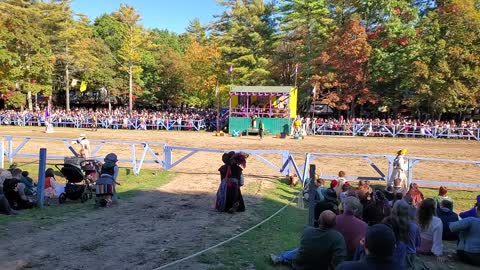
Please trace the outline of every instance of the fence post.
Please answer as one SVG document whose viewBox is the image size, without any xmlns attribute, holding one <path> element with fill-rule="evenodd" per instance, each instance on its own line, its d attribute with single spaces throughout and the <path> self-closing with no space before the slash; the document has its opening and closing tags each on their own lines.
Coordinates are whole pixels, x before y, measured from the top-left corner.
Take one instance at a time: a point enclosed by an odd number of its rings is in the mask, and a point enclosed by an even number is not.
<svg viewBox="0 0 480 270">
<path fill-rule="evenodd" d="M 316 192 L 317 186 L 316 188 L 315 174 L 316 166 L 313 164 L 310 165 L 309 174 L 310 181 L 309 184 L 309 216 L 308 225 L 310 226 L 314 226 L 315 217 L 314 213 L 315 209 L 315 198 Z"/>
<path fill-rule="evenodd" d="M 170 146 L 165 145 L 164 148 L 164 168 L 165 170 L 169 170 L 172 162 L 172 150 Z"/>
<path fill-rule="evenodd" d="M 412 183 L 413 173 L 414 160 L 410 159 L 408 159 L 408 166 L 407 183 L 407 187 L 408 189 L 411 183 Z"/>
<path fill-rule="evenodd" d="M 39 169 L 38 176 L 37 197 L 37 202 L 39 207 L 41 208 L 43 207 L 44 199 L 44 195 L 45 177 L 46 163 L 47 149 L 45 148 L 41 148 L 39 154 Z"/>
<path fill-rule="evenodd" d="M 289 156 L 289 152 L 290 151 L 286 150 L 282 152 L 282 167 L 288 160 Z M 291 168 L 290 164 L 285 167 L 285 168 L 281 173 L 284 175 L 288 176 L 290 173 L 290 166 Z"/>
<path fill-rule="evenodd" d="M 387 184 L 388 184 L 388 183 L 391 178 L 392 172 L 393 174 L 393 165 L 395 157 L 391 156 L 387 156 L 388 164 L 387 178 L 385 179 Z"/>
<path fill-rule="evenodd" d="M 7 137 L 8 141 L 8 154 L 9 162 L 12 163 L 13 161 L 13 140 L 12 136 L 9 136 Z"/>
</svg>

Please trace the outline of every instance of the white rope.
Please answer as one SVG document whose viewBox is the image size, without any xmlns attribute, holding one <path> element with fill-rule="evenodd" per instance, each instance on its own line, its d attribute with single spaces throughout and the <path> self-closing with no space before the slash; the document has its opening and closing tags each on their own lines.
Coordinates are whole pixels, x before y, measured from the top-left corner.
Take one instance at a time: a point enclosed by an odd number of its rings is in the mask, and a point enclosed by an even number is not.
<svg viewBox="0 0 480 270">
<path fill-rule="evenodd" d="M 264 220 L 250 228 L 230 238 L 215 245 L 198 252 L 178 260 L 171 262 L 167 264 L 154 269 L 152 270 L 158 270 L 165 269 L 174 265 L 181 262 L 188 260 L 204 253 L 211 250 L 223 245 L 251 231 L 265 223 L 277 215 L 291 204 L 298 196 L 298 194 L 291 199 L 287 204 L 270 216 Z"/>
</svg>

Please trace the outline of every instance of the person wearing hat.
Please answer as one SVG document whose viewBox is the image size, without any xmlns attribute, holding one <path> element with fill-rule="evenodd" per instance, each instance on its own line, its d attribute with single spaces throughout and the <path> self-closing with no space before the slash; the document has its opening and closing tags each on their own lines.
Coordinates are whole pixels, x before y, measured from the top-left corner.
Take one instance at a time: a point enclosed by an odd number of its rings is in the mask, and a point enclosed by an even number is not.
<svg viewBox="0 0 480 270">
<path fill-rule="evenodd" d="M 314 216 L 315 220 L 314 225 L 316 228 L 318 225 L 317 221 L 319 217 L 324 211 L 328 210 L 338 214 L 339 210 L 338 209 L 338 205 L 339 203 L 334 190 L 330 188 L 326 189 L 322 189 L 321 191 L 323 199 L 323 200 L 316 203 L 314 211 Z"/>
<path fill-rule="evenodd" d="M 395 158 L 393 162 L 393 170 L 388 181 L 387 186 L 392 186 L 394 182 L 395 179 L 400 179 L 401 181 L 401 185 L 405 190 L 407 187 L 407 178 L 406 173 L 408 169 L 408 165 L 404 159 L 405 154 L 407 153 L 407 149 L 402 149 L 397 152 L 397 156 Z"/>
<path fill-rule="evenodd" d="M 118 160 L 116 154 L 110 152 L 104 159 L 105 163 L 102 165 L 100 177 L 96 182 L 96 196 L 97 198 L 96 203 L 96 207 L 103 206 L 110 207 L 112 203 L 117 202 L 117 197 L 115 187 L 118 183 L 119 186 L 121 184 L 116 181 L 118 174 L 118 166 L 115 164 Z"/>
<path fill-rule="evenodd" d="M 365 239 L 364 248 L 365 246 L 366 257 L 359 261 L 343 262 L 335 269 L 340 270 L 384 270 L 382 269 L 394 270 L 405 269 L 404 266 L 400 265 L 394 261 L 393 256 L 396 245 L 396 240 L 394 232 L 388 225 L 382 224 L 377 224 L 369 227 L 364 235 Z"/>
<path fill-rule="evenodd" d="M 83 154 L 85 158 L 86 159 L 90 158 L 90 143 L 85 134 L 81 134 L 77 140 L 72 141 L 73 144 L 80 144 L 81 147 L 80 152 L 82 152 L 82 156 Z"/>
</svg>

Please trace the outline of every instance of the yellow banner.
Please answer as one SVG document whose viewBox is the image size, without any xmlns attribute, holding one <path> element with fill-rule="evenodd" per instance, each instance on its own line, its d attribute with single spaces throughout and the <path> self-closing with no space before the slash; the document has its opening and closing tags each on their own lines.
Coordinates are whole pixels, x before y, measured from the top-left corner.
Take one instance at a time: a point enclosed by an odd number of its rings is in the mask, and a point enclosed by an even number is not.
<svg viewBox="0 0 480 270">
<path fill-rule="evenodd" d="M 296 118 L 297 116 L 297 97 L 298 89 L 294 88 L 293 87 L 290 91 L 289 104 L 290 114 L 290 118 Z"/>
<path fill-rule="evenodd" d="M 80 87 L 80 92 L 83 92 L 87 90 L 87 83 L 84 81 L 82 81 Z"/>
<path fill-rule="evenodd" d="M 236 108 L 238 105 L 238 96 L 231 96 L 231 106 L 232 108 Z"/>
</svg>

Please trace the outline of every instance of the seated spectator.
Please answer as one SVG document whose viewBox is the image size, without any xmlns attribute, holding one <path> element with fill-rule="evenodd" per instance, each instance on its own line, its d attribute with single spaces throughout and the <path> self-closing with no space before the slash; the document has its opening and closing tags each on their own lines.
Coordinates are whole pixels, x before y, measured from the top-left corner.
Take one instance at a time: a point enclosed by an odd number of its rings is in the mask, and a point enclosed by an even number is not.
<svg viewBox="0 0 480 270">
<path fill-rule="evenodd" d="M 384 224 L 377 224 L 368 228 L 366 232 L 365 241 L 364 245 L 365 249 L 366 257 L 359 261 L 341 263 L 336 269 L 339 270 L 360 270 L 385 269 L 390 270 L 405 269 L 395 261 L 393 258 L 396 242 L 395 235 L 391 228 Z"/>
<path fill-rule="evenodd" d="M 412 202 L 412 205 L 417 208 L 418 208 L 420 204 L 424 199 L 423 193 L 420 191 L 418 185 L 415 183 L 411 183 L 408 191 L 405 196 L 411 198 Z"/>
<path fill-rule="evenodd" d="M 8 171 L 4 171 L 0 172 L 0 213 L 2 213 L 8 215 L 14 215 L 19 213 L 17 212 L 11 208 L 9 203 L 3 192 L 3 182 L 2 178 L 7 174 L 3 172 L 6 172 L 11 175 L 12 174 Z"/>
<path fill-rule="evenodd" d="M 442 239 L 445 240 L 450 241 L 454 241 L 458 240 L 458 234 L 453 232 L 449 229 L 449 225 L 451 222 L 455 222 L 459 220 L 459 216 L 451 210 L 453 207 L 452 201 L 448 200 L 444 200 L 440 202 L 440 207 L 437 208 L 437 216 L 441 219 L 443 226 L 443 230 Z"/>
<path fill-rule="evenodd" d="M 323 190 L 325 190 L 328 188 L 326 187 L 325 186 L 325 180 L 320 178 L 317 178 L 316 181 L 317 190 L 316 198 L 317 202 L 324 200 L 323 194 Z"/>
<path fill-rule="evenodd" d="M 477 212 L 477 217 L 468 217 L 459 221 L 450 223 L 449 227 L 452 232 L 459 232 L 459 239 L 457 247 L 457 254 L 460 260 L 467 263 L 477 266 L 480 266 L 480 206 L 477 206 L 476 210 Z"/>
<path fill-rule="evenodd" d="M 335 225 L 335 220 L 336 214 L 329 210 L 325 210 L 320 216 L 318 220 L 319 228 L 309 227 L 305 228 L 301 237 L 299 248 L 294 249 L 283 253 L 277 256 L 272 254 L 270 256 L 273 263 L 276 264 L 281 263 L 291 265 L 295 269 L 332 269 L 346 259 L 346 246 L 343 237 L 340 233 L 333 229 Z"/>
<path fill-rule="evenodd" d="M 390 207 L 385 197 L 384 193 L 379 190 L 377 190 L 374 195 L 373 199 L 368 201 L 366 205 L 364 205 L 363 214 L 363 219 L 369 226 L 376 224 L 381 223 L 384 218 L 390 215 Z"/>
<path fill-rule="evenodd" d="M 388 201 L 390 205 L 390 206 L 394 206 L 393 205 L 395 199 L 395 196 L 393 188 L 393 186 L 386 186 L 388 187 L 384 190 L 385 196 Z"/>
<path fill-rule="evenodd" d="M 409 216 L 411 221 L 416 222 L 417 216 L 417 207 L 416 209 L 413 205 L 413 202 L 411 197 L 403 197 L 403 201 L 405 201 L 409 206 Z"/>
<path fill-rule="evenodd" d="M 338 182 L 334 189 L 336 193 L 336 197 L 339 199 L 340 199 L 340 195 L 342 191 L 343 186 L 348 183 L 345 177 L 346 175 L 347 174 L 343 171 L 339 171 L 338 176 Z"/>
<path fill-rule="evenodd" d="M 474 206 L 474 207 L 467 211 L 460 213 L 459 216 L 463 219 L 464 219 L 468 217 L 479 217 L 480 215 L 479 216 L 477 212 L 477 208 L 480 204 L 480 196 L 479 194 L 476 198 L 476 202 Z"/>
<path fill-rule="evenodd" d="M 436 256 L 438 260 L 443 262 L 443 245 L 442 241 L 443 227 L 442 222 L 439 218 L 435 216 L 435 203 L 433 199 L 429 198 L 421 202 L 418 209 L 417 214 L 417 223 L 420 228 L 421 244 L 417 251 L 419 253 L 428 255 L 432 254 Z"/>
<path fill-rule="evenodd" d="M 50 201 L 56 198 L 57 197 L 56 190 L 57 185 L 56 182 L 54 175 L 54 171 L 52 168 L 48 168 L 45 173 L 45 183 L 44 187 L 45 193 L 45 197 L 46 205 L 50 205 Z"/>
<path fill-rule="evenodd" d="M 453 211 L 453 199 L 452 199 L 447 195 L 448 191 L 447 187 L 443 186 L 440 186 L 438 196 L 433 197 L 435 204 L 436 209 L 440 207 L 440 203 L 444 200 L 452 201 L 451 202 L 451 209 L 449 210 Z"/>
<path fill-rule="evenodd" d="M 33 179 L 27 176 L 29 175 L 28 171 L 22 171 L 21 174 L 20 182 L 24 184 L 25 186 L 25 187 L 24 191 L 26 196 L 33 196 L 35 192 L 35 190 L 33 180 Z"/>
<path fill-rule="evenodd" d="M 320 201 L 321 202 L 316 203 L 314 212 L 315 222 L 314 226 L 316 227 L 318 226 L 317 221 L 321 213 L 326 210 L 329 210 L 337 214 L 338 214 L 338 200 L 337 200 L 335 191 L 332 189 L 323 189 L 322 193 L 324 200 Z"/>
<path fill-rule="evenodd" d="M 368 226 L 365 222 L 355 216 L 354 213 L 357 213 L 361 207 L 361 203 L 357 198 L 353 197 L 347 197 L 344 204 L 344 213 L 336 217 L 336 224 L 335 229 L 339 231 L 343 236 L 347 245 L 347 252 L 348 258 L 352 258 L 357 248 L 360 244 L 360 240 L 364 238 L 366 230 Z"/>
<path fill-rule="evenodd" d="M 349 192 L 347 191 L 354 188 L 352 187 L 347 183 L 343 185 L 341 194 L 340 195 L 340 203 L 343 203 L 348 196 L 347 193 Z"/>
<path fill-rule="evenodd" d="M 34 198 L 28 198 L 24 191 L 25 190 L 25 186 L 20 180 L 22 176 L 22 171 L 17 168 L 12 170 L 11 178 L 5 180 L 3 184 L 3 192 L 11 207 L 16 210 L 27 209 L 32 208 L 35 204 Z"/>
</svg>

